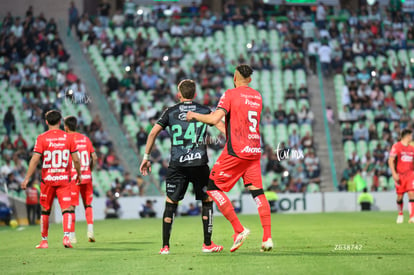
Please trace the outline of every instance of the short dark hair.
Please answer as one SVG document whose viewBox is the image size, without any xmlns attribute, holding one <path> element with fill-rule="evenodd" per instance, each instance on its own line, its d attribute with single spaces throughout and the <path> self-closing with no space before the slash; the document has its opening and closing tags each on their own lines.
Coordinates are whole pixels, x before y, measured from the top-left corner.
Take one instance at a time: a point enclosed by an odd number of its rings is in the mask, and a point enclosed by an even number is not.
<svg viewBox="0 0 414 275">
<path fill-rule="evenodd" d="M 60 124 L 61 118 L 62 120 L 62 116 L 60 112 L 61 111 L 55 110 L 50 110 L 45 114 L 45 118 L 49 125 L 55 125 Z"/>
<path fill-rule="evenodd" d="M 195 82 L 194 81 L 189 79 L 185 79 L 180 82 L 178 88 L 182 96 L 186 99 L 193 99 L 195 94 L 196 86 Z"/>
<path fill-rule="evenodd" d="M 69 116 L 65 118 L 64 121 L 65 126 L 67 126 L 70 131 L 76 131 L 77 125 L 77 118 L 74 116 Z"/>
<path fill-rule="evenodd" d="M 236 69 L 242 76 L 246 79 L 252 75 L 253 71 L 253 70 L 250 65 L 245 64 L 241 64 L 237 66 Z"/>
<path fill-rule="evenodd" d="M 412 130 L 407 128 L 406 128 L 402 130 L 400 136 L 401 139 L 405 137 L 407 135 L 412 135 Z"/>
</svg>

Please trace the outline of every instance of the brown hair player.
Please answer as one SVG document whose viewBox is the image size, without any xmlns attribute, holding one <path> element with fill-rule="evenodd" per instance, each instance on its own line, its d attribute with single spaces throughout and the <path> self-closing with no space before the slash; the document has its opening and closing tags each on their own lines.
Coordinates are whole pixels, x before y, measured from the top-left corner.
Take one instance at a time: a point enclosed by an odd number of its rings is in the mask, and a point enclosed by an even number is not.
<svg viewBox="0 0 414 275">
<path fill-rule="evenodd" d="M 80 162 L 75 144 L 70 136 L 59 128 L 61 123 L 62 117 L 61 113 L 56 110 L 52 110 L 45 113 L 45 118 L 48 130 L 37 137 L 33 151 L 33 155 L 30 161 L 28 170 L 25 178 L 21 185 L 22 189 L 26 188 L 31 177 L 34 173 L 39 162 L 42 161 L 42 171 L 40 203 L 42 208 L 41 221 L 41 231 L 42 241 L 35 248 L 48 248 L 48 239 L 49 217 L 55 196 L 57 197 L 62 210 L 64 235 L 63 240 L 63 244 L 65 248 L 72 248 L 69 237 L 72 224 L 70 212 L 71 206 L 71 190 L 70 179 L 72 166 L 70 156 L 72 156 L 74 166 L 78 177 L 76 183 L 81 184 L 81 173 Z"/>
<path fill-rule="evenodd" d="M 414 223 L 414 153 L 414 147 L 409 144 L 412 142 L 412 130 L 408 129 L 403 129 L 401 133 L 401 137 L 400 141 L 394 144 L 391 149 L 389 158 L 388 163 L 392 173 L 393 178 L 395 182 L 397 197 L 397 203 L 399 211 L 397 219 L 397 224 L 402 224 L 404 219 L 403 214 L 403 199 L 404 193 L 408 193 L 410 214 L 409 223 Z"/>
</svg>

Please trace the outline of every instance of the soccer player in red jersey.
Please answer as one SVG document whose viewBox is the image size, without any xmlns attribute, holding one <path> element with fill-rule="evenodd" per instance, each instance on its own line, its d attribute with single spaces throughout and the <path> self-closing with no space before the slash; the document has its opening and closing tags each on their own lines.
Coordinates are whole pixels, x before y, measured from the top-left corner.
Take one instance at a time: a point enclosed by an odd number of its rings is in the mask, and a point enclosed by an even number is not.
<svg viewBox="0 0 414 275">
<path fill-rule="evenodd" d="M 410 214 L 409 223 L 414 223 L 414 153 L 414 147 L 410 145 L 412 138 L 412 130 L 408 129 L 403 129 L 401 133 L 401 137 L 400 141 L 394 144 L 391 149 L 388 162 L 390 168 L 392 173 L 393 178 L 395 182 L 397 197 L 397 204 L 399 212 L 397 219 L 397 224 L 403 223 L 403 199 L 404 193 L 408 193 L 410 209 Z"/>
<path fill-rule="evenodd" d="M 80 133 L 76 132 L 77 124 L 77 119 L 73 116 L 69 116 L 64 119 L 64 128 L 67 133 L 70 134 L 76 146 L 81 165 L 81 170 L 82 174 L 81 179 L 81 184 L 76 184 L 77 175 L 74 167 L 72 166 L 71 188 L 72 206 L 71 213 L 73 225 L 70 239 L 71 243 L 77 243 L 75 232 L 75 209 L 79 204 L 79 194 L 81 194 L 83 202 L 87 224 L 87 235 L 89 242 L 95 242 L 95 239 L 93 229 L 93 216 L 92 203 L 93 195 L 92 172 L 94 167 L 97 162 L 97 156 L 89 138 Z"/>
<path fill-rule="evenodd" d="M 71 206 L 71 188 L 70 184 L 71 168 L 71 155 L 78 177 L 78 185 L 81 180 L 80 163 L 75 144 L 69 135 L 65 132 L 59 129 L 62 116 L 60 112 L 56 110 L 51 110 L 46 113 L 45 117 L 49 130 L 38 136 L 34 148 L 34 152 L 29 164 L 28 170 L 24 180 L 21 185 L 22 189 L 26 189 L 27 185 L 37 166 L 40 160 L 42 160 L 41 190 L 40 201 L 42 209 L 41 222 L 41 230 L 42 240 L 36 248 L 48 248 L 48 240 L 49 217 L 54 198 L 57 197 L 62 211 L 63 219 L 63 229 L 64 233 L 63 244 L 65 248 L 72 248 L 69 238 L 72 224 L 70 212 Z"/>
<path fill-rule="evenodd" d="M 235 88 L 227 90 L 221 98 L 215 111 L 210 114 L 200 114 L 192 112 L 187 112 L 187 119 L 190 120 L 194 119 L 201 122 L 209 124 L 216 124 L 225 116 L 226 134 L 227 141 L 222 153 L 213 167 L 210 176 L 210 180 L 207 193 L 216 203 L 221 212 L 232 224 L 235 234 L 233 235 L 234 243 L 230 251 L 233 252 L 239 248 L 250 233 L 249 229 L 242 226 L 235 212 L 231 202 L 225 193 L 231 190 L 241 176 L 243 178 L 244 184 L 249 190 L 253 197 L 257 205 L 259 214 L 264 232 L 262 242 L 262 251 L 268 251 L 273 248 L 273 244 L 271 236 L 271 220 L 269 204 L 264 194 L 262 185 L 260 160 L 261 156 L 260 136 L 259 127 L 262 108 L 262 98 L 259 92 L 247 86 L 251 81 L 251 75 L 253 71 L 249 65 L 242 64 L 237 67 L 234 74 L 234 82 Z"/>
</svg>

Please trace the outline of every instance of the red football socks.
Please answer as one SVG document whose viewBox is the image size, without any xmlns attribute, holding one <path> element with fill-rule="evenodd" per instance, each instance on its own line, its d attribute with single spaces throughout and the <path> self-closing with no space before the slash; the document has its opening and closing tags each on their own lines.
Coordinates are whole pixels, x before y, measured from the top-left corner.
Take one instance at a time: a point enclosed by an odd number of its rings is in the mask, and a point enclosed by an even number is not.
<svg viewBox="0 0 414 275">
<path fill-rule="evenodd" d="M 74 212 L 72 212 L 70 213 L 72 225 L 71 227 L 71 231 L 69 232 L 75 232 L 75 223 L 76 217 Z"/>
<path fill-rule="evenodd" d="M 63 214 L 63 231 L 66 232 L 73 232 L 72 229 L 72 222 L 71 213 L 66 212 L 64 213 Z"/>
<path fill-rule="evenodd" d="M 410 208 L 410 219 L 414 217 L 414 200 L 410 200 L 409 202 Z"/>
<path fill-rule="evenodd" d="M 85 209 L 85 213 L 87 224 L 93 224 L 93 211 L 92 207 L 88 207 Z"/>
<path fill-rule="evenodd" d="M 42 213 L 41 218 L 41 234 L 42 238 L 47 238 L 48 236 L 49 220 L 49 215 L 43 215 Z"/>
<path fill-rule="evenodd" d="M 244 229 L 239 220 L 235 212 L 231 202 L 225 193 L 219 190 L 213 190 L 211 191 L 207 191 L 208 195 L 213 199 L 221 212 L 232 225 L 235 233 L 239 233 L 243 231 Z"/>
<path fill-rule="evenodd" d="M 267 239 L 271 238 L 271 222 L 270 207 L 268 202 L 264 194 L 255 197 L 255 199 L 258 209 L 258 211 L 263 229 L 264 233 L 263 234 L 263 241 L 267 241 Z"/>
</svg>

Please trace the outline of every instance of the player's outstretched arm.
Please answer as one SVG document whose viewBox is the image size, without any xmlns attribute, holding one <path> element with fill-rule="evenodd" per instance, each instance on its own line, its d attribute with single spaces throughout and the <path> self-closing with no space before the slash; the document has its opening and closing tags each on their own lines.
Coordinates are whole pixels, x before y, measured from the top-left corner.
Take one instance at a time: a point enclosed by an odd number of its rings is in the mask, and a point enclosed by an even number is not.
<svg viewBox="0 0 414 275">
<path fill-rule="evenodd" d="M 395 169 L 395 156 L 390 156 L 388 160 L 388 164 L 392 173 L 393 179 L 395 180 L 396 184 L 399 184 L 399 176 Z"/>
<path fill-rule="evenodd" d="M 145 149 L 145 153 L 143 157 L 143 160 L 140 166 L 140 170 L 141 174 L 145 176 L 146 175 L 151 172 L 151 162 L 149 161 L 149 157 L 151 153 L 155 140 L 158 135 L 163 129 L 159 124 L 155 124 L 150 133 L 148 136 L 146 145 Z"/>
<path fill-rule="evenodd" d="M 81 165 L 78 153 L 78 151 L 71 153 L 72 158 L 74 167 L 75 167 L 77 174 L 77 183 L 75 184 L 79 185 L 81 182 Z"/>
<path fill-rule="evenodd" d="M 225 115 L 225 113 L 222 109 L 218 109 L 213 112 L 209 114 L 202 114 L 196 113 L 191 111 L 187 112 L 187 120 L 190 121 L 194 119 L 201 122 L 206 123 L 204 124 L 216 125 L 220 122 Z"/>
<path fill-rule="evenodd" d="M 225 125 L 221 119 L 216 125 L 215 123 L 215 126 L 221 133 L 225 135 L 226 134 Z"/>
<path fill-rule="evenodd" d="M 38 164 L 40 160 L 41 156 L 40 154 L 35 152 L 32 157 L 30 161 L 28 169 L 25 177 L 22 183 L 21 182 L 21 187 L 23 190 L 26 189 L 27 186 L 30 179 L 35 171 Z"/>
</svg>

